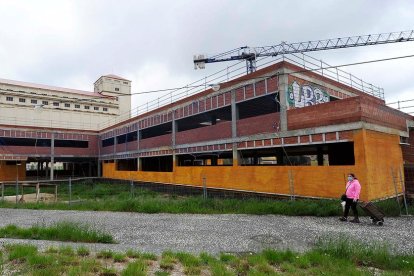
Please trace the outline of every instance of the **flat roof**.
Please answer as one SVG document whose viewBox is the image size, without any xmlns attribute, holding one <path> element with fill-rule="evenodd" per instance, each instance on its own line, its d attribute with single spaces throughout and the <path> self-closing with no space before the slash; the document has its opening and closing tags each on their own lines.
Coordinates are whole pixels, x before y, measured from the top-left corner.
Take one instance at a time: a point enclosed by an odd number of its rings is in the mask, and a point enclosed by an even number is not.
<svg viewBox="0 0 414 276">
<path fill-rule="evenodd" d="M 96 92 L 79 90 L 75 89 L 66 88 L 53 86 L 48 85 L 31 83 L 27 82 L 4 79 L 0 79 L 0 84 L 3 84 L 16 86 L 30 88 L 36 89 L 40 89 L 52 91 L 75 94 L 92 97 L 97 98 L 112 98 Z"/>
</svg>

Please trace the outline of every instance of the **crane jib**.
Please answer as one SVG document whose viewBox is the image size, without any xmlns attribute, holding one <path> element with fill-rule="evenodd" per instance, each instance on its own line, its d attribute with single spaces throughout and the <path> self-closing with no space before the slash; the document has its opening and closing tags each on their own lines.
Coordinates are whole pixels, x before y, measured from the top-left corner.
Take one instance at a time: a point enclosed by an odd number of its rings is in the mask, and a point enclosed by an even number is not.
<svg viewBox="0 0 414 276">
<path fill-rule="evenodd" d="M 232 50 L 215 56 L 218 58 L 204 58 L 204 56 L 194 56 L 194 60 L 195 68 L 203 69 L 206 63 L 212 63 L 239 60 L 246 60 L 251 62 L 255 61 L 257 57 L 274 57 L 283 54 L 292 54 L 326 50 L 347 48 L 385 44 L 394 43 L 414 41 L 414 30 L 409 31 L 405 31 L 386 33 L 347 37 L 295 43 L 288 44 L 290 43 L 283 42 L 280 44 L 271 46 L 253 47 L 248 47 L 246 46 L 238 48 L 239 51 L 243 50 L 242 54 L 234 55 L 232 54 L 237 50 Z"/>
</svg>

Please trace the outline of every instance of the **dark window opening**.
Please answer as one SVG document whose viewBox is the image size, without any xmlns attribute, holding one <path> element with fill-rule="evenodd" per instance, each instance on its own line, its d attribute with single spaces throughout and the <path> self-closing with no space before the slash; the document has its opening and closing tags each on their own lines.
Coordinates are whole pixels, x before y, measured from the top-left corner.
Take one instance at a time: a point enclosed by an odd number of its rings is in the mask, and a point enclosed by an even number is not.
<svg viewBox="0 0 414 276">
<path fill-rule="evenodd" d="M 46 147 L 50 147 L 51 145 L 51 140 L 49 139 L 40 139 L 22 138 L 21 138 L 0 137 L 0 145 L 5 146 L 27 146 Z"/>
<path fill-rule="evenodd" d="M 0 145 L 5 146 L 22 146 L 45 147 L 51 147 L 51 139 L 44 139 L 22 138 L 16 138 L 4 137 L 0 137 Z M 88 148 L 89 144 L 89 142 L 87 141 L 69 140 L 55 140 L 54 142 L 54 146 L 57 147 L 62 147 L 83 148 Z"/>
<path fill-rule="evenodd" d="M 321 166 L 344 165 L 355 165 L 353 142 L 347 142 L 343 143 L 336 143 L 319 145 L 301 146 L 291 146 L 285 147 L 243 150 L 239 151 L 240 163 L 243 166 Z"/>
<path fill-rule="evenodd" d="M 355 165 L 354 147 L 354 143 L 352 142 L 347 142 L 343 143 L 339 143 L 329 144 L 328 148 L 329 160 L 329 165 Z"/>
<path fill-rule="evenodd" d="M 155 157 L 151 157 L 141 158 L 141 163 L 142 171 L 166 172 L 172 172 L 173 168 L 173 160 L 172 156 L 159 156 Z"/>
<path fill-rule="evenodd" d="M 126 134 L 121 135 L 116 137 L 117 144 L 122 144 L 126 142 Z"/>
<path fill-rule="evenodd" d="M 114 144 L 114 137 L 113 137 L 106 139 L 102 140 L 102 147 L 104 147 L 113 146 Z"/>
<path fill-rule="evenodd" d="M 168 134 L 172 132 L 172 123 L 170 122 L 168 123 L 167 123 L 151 127 L 140 130 L 140 138 L 143 139 L 160 136 L 163 135 Z"/>
<path fill-rule="evenodd" d="M 138 139 L 138 135 L 137 131 L 133 131 L 133 132 L 128 133 L 126 138 L 127 142 L 137 141 L 136 140 Z"/>
<path fill-rule="evenodd" d="M 113 163 L 116 161 L 112 160 L 104 160 L 104 163 Z"/>
<path fill-rule="evenodd" d="M 225 106 L 227 107 L 220 108 L 212 111 L 206 112 L 185 118 L 177 120 L 177 128 L 178 132 L 183 131 L 204 127 L 218 124 L 227 121 L 231 121 L 231 106 Z M 192 107 L 196 110 L 198 108 Z"/>
<path fill-rule="evenodd" d="M 79 148 L 88 148 L 89 144 L 88 141 L 70 140 L 55 140 L 54 145 L 55 143 L 55 147 L 62 147 Z"/>
<path fill-rule="evenodd" d="M 238 111 L 238 119 L 243 119 L 262 115 L 280 112 L 279 93 L 275 94 L 271 94 L 267 95 L 257 98 L 238 103 L 237 105 Z"/>
<path fill-rule="evenodd" d="M 17 165 L 21 165 L 21 161 L 6 161 L 6 165 L 11 166 L 12 165 L 16 166 Z"/>
<path fill-rule="evenodd" d="M 117 160 L 116 165 L 116 169 L 119 171 L 136 171 L 138 170 L 137 159 L 135 158 L 133 159 L 123 159 Z"/>
<path fill-rule="evenodd" d="M 177 156 L 178 162 L 178 166 L 232 166 L 233 164 L 232 152 L 212 152 L 208 153 L 186 154 Z"/>
</svg>

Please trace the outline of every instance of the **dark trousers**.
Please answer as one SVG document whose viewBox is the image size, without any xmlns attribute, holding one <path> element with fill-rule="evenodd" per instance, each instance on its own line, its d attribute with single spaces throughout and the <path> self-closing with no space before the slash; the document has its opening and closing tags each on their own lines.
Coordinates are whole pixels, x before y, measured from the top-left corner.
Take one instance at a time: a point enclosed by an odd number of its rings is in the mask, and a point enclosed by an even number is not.
<svg viewBox="0 0 414 276">
<path fill-rule="evenodd" d="M 347 218 L 349 213 L 350 208 L 352 208 L 353 213 L 355 218 L 358 218 L 357 202 L 354 202 L 353 199 L 351 199 L 347 198 L 344 212 L 344 217 Z"/>
</svg>

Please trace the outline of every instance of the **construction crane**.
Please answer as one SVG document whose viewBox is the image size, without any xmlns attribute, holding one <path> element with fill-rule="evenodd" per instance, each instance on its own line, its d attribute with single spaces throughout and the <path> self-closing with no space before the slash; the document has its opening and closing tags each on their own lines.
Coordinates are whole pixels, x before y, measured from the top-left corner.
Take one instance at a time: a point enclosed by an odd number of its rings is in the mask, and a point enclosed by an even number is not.
<svg viewBox="0 0 414 276">
<path fill-rule="evenodd" d="M 207 58 L 203 55 L 194 55 L 194 65 L 195 69 L 204 69 L 206 63 L 210 63 L 240 60 L 246 60 L 247 74 L 256 71 L 256 59 L 260 57 L 274 57 L 279 55 L 299 53 L 335 49 L 374 45 L 402 42 L 414 41 L 414 30 L 406 31 L 365 35 L 339 38 L 293 43 L 289 43 L 283 42 L 277 45 L 257 47 L 250 47 L 246 46 L 238 48 Z"/>
</svg>

